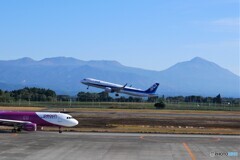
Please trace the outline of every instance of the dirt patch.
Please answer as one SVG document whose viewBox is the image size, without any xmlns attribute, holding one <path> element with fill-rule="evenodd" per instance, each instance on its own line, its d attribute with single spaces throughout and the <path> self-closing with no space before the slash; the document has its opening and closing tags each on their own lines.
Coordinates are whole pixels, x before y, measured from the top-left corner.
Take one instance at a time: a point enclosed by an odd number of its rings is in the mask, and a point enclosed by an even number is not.
<svg viewBox="0 0 240 160">
<path fill-rule="evenodd" d="M 168 118 L 121 118 L 101 117 L 87 117 L 89 118 L 83 117 L 76 117 L 76 118 L 79 122 L 78 126 L 76 126 L 81 128 L 86 127 L 96 127 L 103 128 L 110 127 L 114 125 L 136 125 L 157 126 L 173 126 L 177 127 L 181 126 L 183 127 L 190 126 L 195 127 L 216 128 L 231 128 L 240 129 L 240 119 L 214 119 L 204 118 L 206 119 L 200 118 L 181 118 L 183 117 L 170 119 Z"/>
<path fill-rule="evenodd" d="M 229 116 L 213 116 L 205 113 L 210 116 L 203 116 L 203 113 L 194 113 L 193 115 L 183 116 L 183 113 L 178 113 L 163 115 L 165 114 L 156 115 L 156 113 L 148 112 L 141 114 L 137 111 L 133 112 L 133 111 L 126 113 L 110 111 L 103 112 L 92 111 L 86 110 L 79 113 L 73 113 L 73 116 L 80 122 L 73 130 L 83 131 L 106 132 L 128 132 L 161 133 L 181 133 L 214 134 L 240 134 L 240 117 L 236 114 L 232 113 L 232 117 L 230 113 L 226 114 Z"/>
<path fill-rule="evenodd" d="M 44 107 L 30 107 L 18 106 L 20 107 L 12 106 L 0 106 L 0 111 L 41 111 L 47 109 Z"/>
</svg>

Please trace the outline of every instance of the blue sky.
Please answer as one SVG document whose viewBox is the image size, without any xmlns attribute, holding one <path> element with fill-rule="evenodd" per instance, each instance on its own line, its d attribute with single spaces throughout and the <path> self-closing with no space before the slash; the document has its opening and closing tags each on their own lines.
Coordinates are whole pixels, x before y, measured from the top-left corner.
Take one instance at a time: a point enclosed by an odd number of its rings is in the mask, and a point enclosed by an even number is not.
<svg viewBox="0 0 240 160">
<path fill-rule="evenodd" d="M 0 59 L 3 60 L 15 59 L 23 57 L 29 57 L 38 60 L 49 57 L 64 56 L 77 58 L 83 60 L 116 60 L 125 65 L 155 70 L 163 70 L 178 62 L 189 60 L 197 56 L 214 62 L 240 76 L 239 38 L 240 34 L 239 29 L 239 0 L 203 0 L 199 1 L 189 0 L 122 0 L 116 1 L 108 0 L 90 0 L 86 1 L 74 0 L 38 0 L 34 1 L 30 0 L 0 0 Z"/>
</svg>

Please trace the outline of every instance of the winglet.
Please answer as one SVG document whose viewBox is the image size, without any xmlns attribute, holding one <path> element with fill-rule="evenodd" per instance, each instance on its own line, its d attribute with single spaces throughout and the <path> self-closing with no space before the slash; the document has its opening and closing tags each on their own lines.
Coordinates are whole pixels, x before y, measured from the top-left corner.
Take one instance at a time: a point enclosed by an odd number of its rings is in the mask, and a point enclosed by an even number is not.
<svg viewBox="0 0 240 160">
<path fill-rule="evenodd" d="M 125 88 L 127 86 L 127 82 L 126 84 L 121 88 Z"/>
</svg>

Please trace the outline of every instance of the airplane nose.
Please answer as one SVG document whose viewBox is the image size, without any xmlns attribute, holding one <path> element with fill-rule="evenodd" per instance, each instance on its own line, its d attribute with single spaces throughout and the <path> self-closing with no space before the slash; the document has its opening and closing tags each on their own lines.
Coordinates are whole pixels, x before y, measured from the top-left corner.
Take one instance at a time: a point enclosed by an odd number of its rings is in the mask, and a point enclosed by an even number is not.
<svg viewBox="0 0 240 160">
<path fill-rule="evenodd" d="M 81 80 L 80 82 L 84 84 L 86 83 L 86 80 Z"/>
<path fill-rule="evenodd" d="M 76 119 L 72 119 L 74 120 L 72 121 L 74 125 L 78 125 L 78 121 Z"/>
</svg>

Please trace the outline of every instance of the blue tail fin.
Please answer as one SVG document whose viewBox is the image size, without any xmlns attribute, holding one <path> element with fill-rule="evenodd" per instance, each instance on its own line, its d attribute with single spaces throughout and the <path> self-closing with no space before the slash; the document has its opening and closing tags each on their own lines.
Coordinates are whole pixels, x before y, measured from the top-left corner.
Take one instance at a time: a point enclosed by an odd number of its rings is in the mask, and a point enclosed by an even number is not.
<svg viewBox="0 0 240 160">
<path fill-rule="evenodd" d="M 159 83 L 155 83 L 155 84 L 150 87 L 150 88 L 145 91 L 147 93 L 155 93 L 159 85 Z"/>
</svg>

